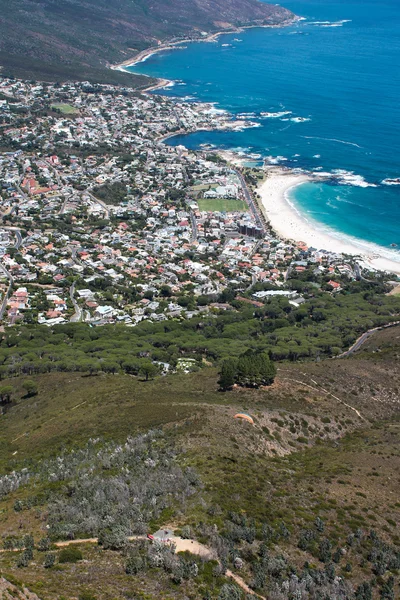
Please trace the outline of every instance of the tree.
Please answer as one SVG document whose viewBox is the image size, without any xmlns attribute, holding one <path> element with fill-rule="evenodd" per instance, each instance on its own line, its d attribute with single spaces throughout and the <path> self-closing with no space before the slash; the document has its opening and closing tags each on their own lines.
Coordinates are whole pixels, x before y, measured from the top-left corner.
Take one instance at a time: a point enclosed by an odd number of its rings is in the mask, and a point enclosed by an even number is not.
<svg viewBox="0 0 400 600">
<path fill-rule="evenodd" d="M 51 552 L 50 552 L 45 555 L 44 566 L 45 568 L 49 568 L 53 567 L 55 563 L 56 557 L 55 553 Z"/>
<path fill-rule="evenodd" d="M 221 588 L 220 593 L 218 597 L 218 600 L 241 600 L 242 594 L 239 588 L 234 585 L 228 584 L 224 584 Z"/>
<path fill-rule="evenodd" d="M 38 387 L 36 383 L 34 381 L 30 380 L 26 380 L 23 384 L 23 388 L 25 389 L 27 397 L 31 397 L 37 395 L 38 393 Z"/>
<path fill-rule="evenodd" d="M 222 391 L 226 391 L 232 388 L 236 380 L 237 373 L 237 369 L 236 362 L 232 359 L 227 359 L 222 362 L 220 376 L 218 383 Z"/>
<path fill-rule="evenodd" d="M 37 549 L 42 552 L 47 552 L 50 548 L 51 543 L 50 538 L 46 537 L 42 538 L 41 538 L 37 544 Z"/>
<path fill-rule="evenodd" d="M 152 361 L 143 361 L 140 366 L 140 371 L 138 372 L 144 376 L 146 381 L 155 377 L 159 372 L 159 367 L 151 362 Z"/>
<path fill-rule="evenodd" d="M 276 369 L 274 364 L 267 353 L 248 350 L 239 357 L 237 367 L 237 374 L 236 378 L 239 385 L 249 387 L 259 387 L 262 385 L 270 385 L 273 383 L 276 373 Z"/>
<path fill-rule="evenodd" d="M 366 582 L 363 582 L 357 589 L 355 593 L 355 600 L 372 600 L 372 589 L 370 583 Z"/>
<path fill-rule="evenodd" d="M 331 560 L 332 554 L 332 546 L 331 542 L 327 538 L 323 538 L 320 543 L 319 548 L 319 558 L 322 562 L 327 563 Z"/>
<path fill-rule="evenodd" d="M 15 389 L 11 386 L 2 386 L 0 389 L 0 403 L 2 404 L 6 404 L 11 402 L 12 395 Z"/>
</svg>

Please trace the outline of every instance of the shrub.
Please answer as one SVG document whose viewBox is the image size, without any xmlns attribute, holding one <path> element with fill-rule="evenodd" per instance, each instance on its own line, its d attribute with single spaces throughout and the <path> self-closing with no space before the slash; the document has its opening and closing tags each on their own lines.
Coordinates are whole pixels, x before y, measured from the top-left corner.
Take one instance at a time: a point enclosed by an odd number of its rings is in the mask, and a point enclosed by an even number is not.
<svg viewBox="0 0 400 600">
<path fill-rule="evenodd" d="M 80 593 L 78 597 L 78 600 L 97 600 L 96 596 L 94 596 L 91 592 L 87 591 L 84 591 Z"/>
<path fill-rule="evenodd" d="M 43 537 L 45 538 L 40 539 L 38 543 L 37 544 L 37 548 L 39 551 L 46 552 L 50 549 L 50 545 L 51 543 L 49 538 L 47 537 Z"/>
<path fill-rule="evenodd" d="M 81 551 L 77 548 L 73 547 L 66 547 L 61 550 L 59 554 L 59 562 L 62 563 L 75 563 L 81 560 L 82 560 L 83 556 Z"/>
<path fill-rule="evenodd" d="M 44 564 L 44 568 L 49 568 L 53 567 L 55 563 L 56 557 L 55 553 L 48 552 L 45 556 Z"/>
</svg>

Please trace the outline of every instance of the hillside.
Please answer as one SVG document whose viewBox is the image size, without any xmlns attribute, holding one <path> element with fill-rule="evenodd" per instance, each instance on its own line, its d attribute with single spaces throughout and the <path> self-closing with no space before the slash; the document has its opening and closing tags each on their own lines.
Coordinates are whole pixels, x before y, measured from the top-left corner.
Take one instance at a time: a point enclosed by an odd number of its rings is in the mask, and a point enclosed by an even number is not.
<svg viewBox="0 0 400 600">
<path fill-rule="evenodd" d="M 344 600 L 388 599 L 398 597 L 399 535 L 398 471 L 399 467 L 398 329 L 376 333 L 352 358 L 297 364 L 280 363 L 275 384 L 267 389 L 218 392 L 216 369 L 207 368 L 190 375 L 174 375 L 148 382 L 126 375 L 84 375 L 76 373 L 52 373 L 34 377 L 40 393 L 27 399 L 21 377 L 2 381 L 14 387 L 14 401 L 0 421 L 1 472 L 9 475 L 0 479 L 0 536 L 5 552 L 0 552 L 0 574 L 15 586 L 27 588 L 42 600 L 76 599 L 175 598 L 244 600 L 245 594 L 230 580 L 230 570 L 248 584 L 253 591 L 270 600 L 333 598 Z M 220 563 L 203 561 L 191 553 L 174 558 L 142 540 L 125 543 L 124 532 L 142 535 L 162 527 L 169 526 L 181 534 L 212 548 Z M 78 555 L 65 555 L 55 541 L 99 537 L 102 545 L 87 542 L 75 545 Z M 255 426 L 232 418 L 240 410 L 253 415 Z M 22 545 L 29 550 L 9 551 Z"/>
<path fill-rule="evenodd" d="M 285 9 L 253 0 L 213 0 L 209 2 L 198 0 L 189 3 L 184 0 L 156 0 L 151 3 L 141 0 L 68 0 L 61 2 L 57 0 L 16 0 L 11 3 L 7 0 L 0 0 L 0 62 L 4 73 L 16 76 L 50 80 L 73 78 L 112 82 L 116 80 L 132 81 L 132 76 L 116 73 L 112 74 L 105 70 L 105 64 L 121 62 L 138 50 L 154 44 L 161 40 L 190 35 L 198 36 L 200 31 L 212 31 L 250 24 L 282 24 L 293 16 Z M 143 83 L 144 77 L 136 80 L 139 87 Z"/>
</svg>

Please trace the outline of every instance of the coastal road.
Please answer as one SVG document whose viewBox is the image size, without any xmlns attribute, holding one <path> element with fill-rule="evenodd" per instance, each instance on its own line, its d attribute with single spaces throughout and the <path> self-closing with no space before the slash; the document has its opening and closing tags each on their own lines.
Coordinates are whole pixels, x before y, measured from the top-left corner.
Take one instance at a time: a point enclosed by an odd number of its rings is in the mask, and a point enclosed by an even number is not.
<svg viewBox="0 0 400 600">
<path fill-rule="evenodd" d="M 259 210 L 255 203 L 251 194 L 249 190 L 246 182 L 244 177 L 240 171 L 235 169 L 235 173 L 236 172 L 241 184 L 245 197 L 247 203 L 252 213 L 258 227 L 262 230 L 265 235 L 266 229 L 264 224 L 260 216 Z"/>
<path fill-rule="evenodd" d="M 336 357 L 334 357 L 335 359 L 340 358 L 344 358 L 350 355 L 359 350 L 362 345 L 373 335 L 377 332 L 388 328 L 395 327 L 400 325 L 400 320 L 392 323 L 379 327 L 374 328 L 362 334 L 350 348 L 346 351 Z"/>
</svg>

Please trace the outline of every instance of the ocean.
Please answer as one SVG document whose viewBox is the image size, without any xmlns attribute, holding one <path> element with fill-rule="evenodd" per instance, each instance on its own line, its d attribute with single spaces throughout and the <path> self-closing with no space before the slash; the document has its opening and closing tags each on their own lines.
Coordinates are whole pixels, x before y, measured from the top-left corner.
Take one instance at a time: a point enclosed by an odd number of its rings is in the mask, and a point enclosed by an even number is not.
<svg viewBox="0 0 400 600">
<path fill-rule="evenodd" d="M 304 20 L 285 28 L 254 28 L 235 34 L 222 34 L 215 43 L 190 43 L 183 49 L 155 54 L 144 62 L 132 67 L 132 71 L 174 80 L 176 84 L 159 92 L 169 96 L 210 102 L 235 114 L 249 113 L 259 126 L 240 132 L 201 132 L 173 138 L 169 143 L 180 144 L 195 149 L 206 143 L 221 148 L 267 157 L 271 163 L 312 172 L 329 172 L 329 181 L 322 183 L 307 183 L 292 190 L 290 199 L 302 214 L 318 223 L 318 227 L 339 237 L 345 235 L 367 243 L 369 248 L 379 245 L 386 255 L 400 261 L 400 187 L 394 180 L 400 177 L 400 0 L 286 0 L 281 3 Z"/>
</svg>

